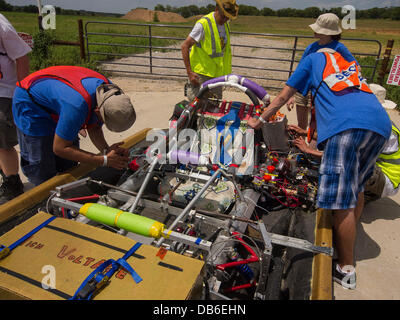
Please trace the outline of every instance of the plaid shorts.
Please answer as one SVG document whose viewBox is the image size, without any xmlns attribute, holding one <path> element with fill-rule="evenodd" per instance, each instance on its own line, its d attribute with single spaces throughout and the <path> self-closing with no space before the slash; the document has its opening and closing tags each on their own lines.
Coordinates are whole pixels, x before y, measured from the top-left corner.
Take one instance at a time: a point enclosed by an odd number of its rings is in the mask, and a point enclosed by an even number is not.
<svg viewBox="0 0 400 320">
<path fill-rule="evenodd" d="M 347 209 L 356 207 L 358 194 L 364 190 L 364 186 L 366 182 L 372 174 L 376 160 L 383 149 L 386 139 L 382 136 L 371 131 L 359 129 L 351 129 L 342 132 L 328 139 L 326 142 L 319 172 L 319 185 L 317 197 L 317 206 L 321 208 L 334 210 L 343 209 Z"/>
</svg>

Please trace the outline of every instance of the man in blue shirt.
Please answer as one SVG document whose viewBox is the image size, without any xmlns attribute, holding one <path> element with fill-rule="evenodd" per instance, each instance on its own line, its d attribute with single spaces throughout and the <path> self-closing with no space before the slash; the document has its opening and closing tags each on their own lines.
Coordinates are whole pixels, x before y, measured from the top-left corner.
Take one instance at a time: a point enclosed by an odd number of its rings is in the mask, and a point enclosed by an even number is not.
<svg viewBox="0 0 400 320">
<path fill-rule="evenodd" d="M 251 118 L 248 123 L 252 128 L 258 129 L 273 115 L 298 91 L 305 96 L 310 91 L 314 97 L 314 101 L 318 134 L 317 145 L 319 149 L 324 151 L 319 173 L 319 186 L 317 200 L 318 207 L 333 210 L 333 223 L 336 249 L 338 254 L 338 261 L 334 273 L 334 279 L 347 288 L 355 289 L 354 248 L 356 232 L 356 224 L 361 214 L 363 207 L 363 192 L 365 183 L 372 174 L 375 162 L 391 132 L 391 122 L 386 112 L 381 106 L 378 100 L 362 79 L 358 77 L 358 69 L 355 63 L 349 64 L 337 53 L 328 49 L 327 52 L 319 52 L 311 54 L 305 58 L 287 82 L 285 87 L 265 110 L 260 118 Z"/>
<path fill-rule="evenodd" d="M 128 159 L 128 151 L 120 147 L 122 142 L 109 146 L 106 141 L 102 129 L 103 122 L 110 131 L 119 132 L 126 130 L 132 126 L 136 119 L 135 111 L 128 96 L 124 94 L 122 90 L 100 74 L 89 69 L 69 66 L 58 66 L 44 69 L 34 73 L 19 82 L 13 98 L 13 115 L 17 130 L 21 154 L 21 170 L 33 184 L 38 185 L 55 175 L 72 167 L 78 162 L 107 166 L 119 169 L 126 167 Z M 98 155 L 79 149 L 78 133 L 82 128 L 86 129 L 92 142 L 103 155 Z"/>
</svg>

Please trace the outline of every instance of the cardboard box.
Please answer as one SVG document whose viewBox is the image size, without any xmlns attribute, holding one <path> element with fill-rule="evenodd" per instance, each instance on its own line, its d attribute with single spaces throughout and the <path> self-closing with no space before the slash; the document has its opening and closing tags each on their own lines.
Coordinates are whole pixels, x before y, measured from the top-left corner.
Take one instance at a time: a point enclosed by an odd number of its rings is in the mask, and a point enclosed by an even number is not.
<svg viewBox="0 0 400 320">
<path fill-rule="evenodd" d="M 136 242 L 126 237 L 108 231 L 67 219 L 57 218 L 47 226 L 43 228 L 22 244 L 14 249 L 11 254 L 0 261 L 0 299 L 32 299 L 39 300 L 70 299 L 88 275 L 102 262 L 109 259 L 119 260 Z M 158 248 L 143 244 L 127 261 L 143 280 L 136 284 L 131 275 L 122 269 L 116 272 L 107 286 L 93 299 L 108 300 L 182 300 L 190 298 L 194 290 L 201 282 L 200 275 L 204 262 L 177 254 L 169 251 L 162 259 L 157 255 Z M 48 213 L 40 212 L 31 218 L 0 237 L 0 245 L 8 246 L 51 217 Z M 42 283 L 48 286 L 54 284 L 55 288 L 43 288 Z"/>
</svg>

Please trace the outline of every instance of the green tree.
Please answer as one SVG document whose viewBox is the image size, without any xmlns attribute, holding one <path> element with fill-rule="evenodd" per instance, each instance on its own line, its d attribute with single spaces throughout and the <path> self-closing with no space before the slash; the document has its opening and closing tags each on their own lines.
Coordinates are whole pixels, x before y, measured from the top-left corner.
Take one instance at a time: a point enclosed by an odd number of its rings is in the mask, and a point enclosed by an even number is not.
<svg viewBox="0 0 400 320">
<path fill-rule="evenodd" d="M 317 7 L 308 7 L 303 10 L 303 16 L 309 18 L 316 18 L 321 14 L 321 10 Z"/>
<path fill-rule="evenodd" d="M 164 12 L 165 11 L 165 7 L 161 4 L 157 4 L 154 8 L 155 11 L 163 11 Z"/>
<path fill-rule="evenodd" d="M 9 4 L 5 1 L 4 0 L 0 0 L 0 11 L 13 11 L 13 6 Z"/>
<path fill-rule="evenodd" d="M 267 7 L 265 7 L 261 10 L 260 14 L 263 16 L 276 16 L 276 12 L 272 9 Z"/>
</svg>

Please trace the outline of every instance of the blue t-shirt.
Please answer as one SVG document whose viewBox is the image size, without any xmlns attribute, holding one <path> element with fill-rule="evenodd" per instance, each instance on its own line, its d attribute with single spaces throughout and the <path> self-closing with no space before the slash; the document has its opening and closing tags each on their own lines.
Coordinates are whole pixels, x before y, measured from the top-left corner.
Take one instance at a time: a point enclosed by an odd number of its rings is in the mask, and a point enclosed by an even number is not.
<svg viewBox="0 0 400 320">
<path fill-rule="evenodd" d="M 354 88 L 339 92 L 332 92 L 325 83 L 322 83 L 315 98 L 315 106 L 318 136 L 317 144 L 320 149 L 322 147 L 321 143 L 336 134 L 349 129 L 366 129 L 377 133 L 388 139 L 391 132 L 391 122 L 387 113 L 374 94 L 365 92 Z M 310 90 L 313 95 L 321 82 L 323 73 L 326 63 L 326 59 L 324 53 L 313 53 L 306 57 L 300 64 L 287 82 L 288 85 L 298 90 L 301 94 L 306 95 Z"/>
<path fill-rule="evenodd" d="M 345 60 L 349 62 L 356 61 L 354 57 L 347 48 L 347 47 L 338 41 L 334 40 L 329 43 L 325 45 L 320 45 L 319 46 L 318 41 L 311 44 L 306 48 L 304 52 L 300 61 L 300 63 L 302 62 L 304 58 L 313 53 L 314 53 L 323 48 L 329 48 L 334 50 L 342 55 Z"/>
<path fill-rule="evenodd" d="M 16 88 L 13 99 L 13 111 L 14 121 L 17 127 L 25 134 L 31 136 L 47 136 L 56 134 L 63 139 L 70 141 L 74 141 L 77 137 L 78 133 L 85 121 L 88 115 L 88 106 L 82 95 L 67 85 L 60 81 L 53 79 L 42 79 L 31 86 L 30 92 L 35 102 L 46 107 L 47 111 L 33 102 L 29 96 L 26 90 L 19 87 Z M 97 78 L 87 78 L 82 81 L 83 86 L 91 96 L 92 102 L 92 109 L 96 108 L 96 88 L 105 82 Z M 93 111 L 88 124 L 95 124 L 102 125 L 102 124 Z M 59 115 L 59 119 L 57 123 L 51 118 L 50 109 L 54 115 Z"/>
</svg>

